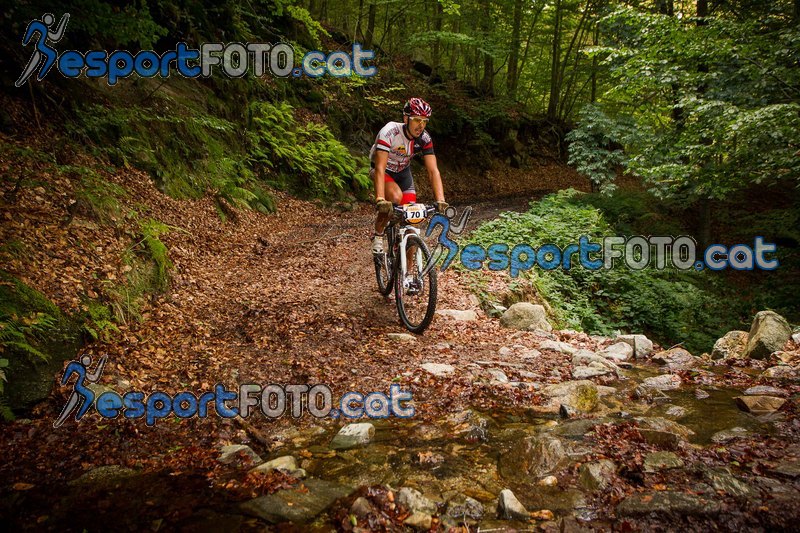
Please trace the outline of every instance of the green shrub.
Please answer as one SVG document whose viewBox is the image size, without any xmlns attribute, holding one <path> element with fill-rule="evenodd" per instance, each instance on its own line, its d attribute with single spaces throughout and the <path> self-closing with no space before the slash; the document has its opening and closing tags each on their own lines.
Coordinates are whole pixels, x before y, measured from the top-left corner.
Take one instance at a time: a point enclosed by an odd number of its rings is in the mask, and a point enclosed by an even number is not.
<svg viewBox="0 0 800 533">
<path fill-rule="evenodd" d="M 255 167 L 278 177 L 278 184 L 294 183 L 314 196 L 325 197 L 335 197 L 341 194 L 348 185 L 369 189 L 368 169 L 363 159 L 359 160 L 353 157 L 342 143 L 337 140 L 325 125 L 310 123 L 302 127 L 295 119 L 292 106 L 286 103 L 273 104 L 266 102 L 251 104 L 252 129 L 250 137 L 252 145 L 251 160 Z"/>
<path fill-rule="evenodd" d="M 621 330 L 650 334 L 661 343 L 669 345 L 681 342 L 690 349 L 697 351 L 709 350 L 715 339 L 729 329 L 738 328 L 747 311 L 735 303 L 734 291 L 713 279 L 718 273 L 706 272 L 648 269 L 637 271 L 621 267 L 608 270 L 588 270 L 578 265 L 568 270 L 558 269 L 547 271 L 537 268 L 522 275 L 551 306 L 557 325 L 583 330 L 591 333 L 608 335 Z M 470 237 L 469 241 L 487 247 L 494 243 L 527 244 L 537 248 L 546 243 L 555 243 L 562 249 L 569 244 L 576 243 L 581 235 L 588 235 L 592 242 L 600 242 L 604 236 L 620 235 L 620 231 L 609 223 L 605 213 L 591 204 L 597 200 L 598 195 L 584 195 L 568 189 L 534 202 L 526 213 L 503 213 L 498 219 L 482 224 Z M 637 223 L 611 212 L 623 226 L 634 227 Z M 643 217 L 649 212 L 640 205 L 637 217 Z"/>
</svg>

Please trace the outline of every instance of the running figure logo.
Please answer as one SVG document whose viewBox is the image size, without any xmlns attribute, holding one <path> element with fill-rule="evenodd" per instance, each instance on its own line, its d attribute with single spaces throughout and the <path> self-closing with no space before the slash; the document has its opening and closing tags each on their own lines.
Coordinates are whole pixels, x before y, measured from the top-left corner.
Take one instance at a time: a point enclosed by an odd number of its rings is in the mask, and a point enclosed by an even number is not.
<svg viewBox="0 0 800 533">
<path fill-rule="evenodd" d="M 84 385 L 84 379 L 90 383 L 95 383 L 100 377 L 108 356 L 103 355 L 92 373 L 87 375 L 87 368 L 91 363 L 92 360 L 90 356 L 84 354 L 79 361 L 71 361 L 67 366 L 61 381 L 61 385 L 65 385 L 73 373 L 77 374 L 74 390 L 63 410 L 54 424 L 54 428 L 60 427 L 71 413 L 78 405 L 79 401 L 83 401 L 75 417 L 76 422 L 81 419 L 93 404 L 95 399 L 95 393 L 90 389 Z"/>
<path fill-rule="evenodd" d="M 42 81 L 55 62 L 58 55 L 57 51 L 47 43 L 54 44 L 61 40 L 64 34 L 70 14 L 66 12 L 54 31 L 49 28 L 55 24 L 55 18 L 51 13 L 46 13 L 41 20 L 34 20 L 29 23 L 22 41 L 23 46 L 27 46 L 33 38 L 34 34 L 38 34 L 34 51 L 28 63 L 20 77 L 15 83 L 15 87 L 21 87 L 32 75 L 37 67 L 41 67 L 37 76 L 37 81 Z"/>
<path fill-rule="evenodd" d="M 446 257 L 441 267 L 442 271 L 446 270 L 458 254 L 459 248 L 458 244 L 450 238 L 460 234 L 464 231 L 472 210 L 471 205 L 465 208 L 456 224 L 451 226 L 451 220 L 454 220 L 457 212 L 455 208 L 451 206 L 446 209 L 444 214 L 438 213 L 434 215 L 428 225 L 425 236 L 430 237 L 437 227 L 441 228 L 436 248 L 434 250 L 428 263 L 424 268 L 421 274 L 424 277 L 438 262 L 446 253 Z"/>
</svg>

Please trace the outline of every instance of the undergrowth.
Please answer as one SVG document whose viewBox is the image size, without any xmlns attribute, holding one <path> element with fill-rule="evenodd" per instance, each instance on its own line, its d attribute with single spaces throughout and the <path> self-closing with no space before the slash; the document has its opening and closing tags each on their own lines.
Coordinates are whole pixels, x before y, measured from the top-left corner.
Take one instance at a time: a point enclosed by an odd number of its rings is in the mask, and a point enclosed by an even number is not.
<svg viewBox="0 0 800 533">
<path fill-rule="evenodd" d="M 621 265 L 611 269 L 588 270 L 578 265 L 568 270 L 561 268 L 547 271 L 537 266 L 510 283 L 531 283 L 535 293 L 550 304 L 556 325 L 606 335 L 619 331 L 643 332 L 665 345 L 681 344 L 694 351 L 709 351 L 715 340 L 730 329 L 748 329 L 753 313 L 761 308 L 771 308 L 791 314 L 794 310 L 782 305 L 779 294 L 755 290 L 757 301 L 746 299 L 725 273 L 705 271 L 656 270 L 650 267 L 637 271 Z M 498 219 L 485 223 L 472 233 L 468 241 L 486 248 L 495 243 L 507 243 L 511 249 L 515 244 L 528 244 L 537 249 L 544 244 L 553 243 L 562 248 L 577 241 L 581 235 L 589 235 L 591 242 L 600 243 L 605 236 L 644 234 L 679 235 L 681 230 L 674 220 L 655 211 L 641 194 L 618 192 L 612 197 L 584 194 L 567 189 L 532 204 L 526 213 L 502 213 Z M 770 281 L 767 276 L 758 277 L 756 273 L 747 273 L 756 277 L 757 283 Z"/>
</svg>

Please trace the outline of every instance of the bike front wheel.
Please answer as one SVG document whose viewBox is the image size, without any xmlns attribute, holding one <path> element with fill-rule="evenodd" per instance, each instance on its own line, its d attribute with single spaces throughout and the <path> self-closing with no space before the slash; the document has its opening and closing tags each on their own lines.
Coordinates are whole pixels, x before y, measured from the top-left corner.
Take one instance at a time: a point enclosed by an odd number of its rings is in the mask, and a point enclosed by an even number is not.
<svg viewBox="0 0 800 533">
<path fill-rule="evenodd" d="M 391 239 L 384 235 L 383 240 L 383 248 L 384 252 L 380 254 L 373 254 L 378 289 L 381 295 L 388 296 L 393 289 L 394 273 L 393 257 L 391 248 L 393 244 Z M 386 234 L 388 235 L 390 230 L 387 229 Z"/>
<path fill-rule="evenodd" d="M 423 276 L 423 269 L 431 259 L 431 254 L 423 240 L 418 235 L 411 235 L 407 238 L 406 245 L 407 268 L 405 273 L 400 272 L 399 267 L 395 281 L 395 289 L 396 303 L 401 320 L 406 328 L 410 331 L 418 334 L 424 332 L 430 324 L 435 312 L 437 296 L 437 278 L 436 269 L 432 268 Z"/>
</svg>

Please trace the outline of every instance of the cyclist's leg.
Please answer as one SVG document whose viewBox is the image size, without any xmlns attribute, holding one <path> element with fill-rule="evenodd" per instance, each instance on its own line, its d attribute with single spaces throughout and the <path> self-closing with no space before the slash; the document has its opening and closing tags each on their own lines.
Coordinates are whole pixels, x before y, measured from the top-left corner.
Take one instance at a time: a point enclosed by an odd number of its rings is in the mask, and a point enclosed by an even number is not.
<svg viewBox="0 0 800 533">
<path fill-rule="evenodd" d="M 395 204 L 401 204 L 403 197 L 403 193 L 400 187 L 388 170 L 384 177 L 385 184 L 384 195 L 385 199 Z M 387 224 L 391 214 L 385 214 L 379 213 L 376 220 L 375 227 L 375 233 L 379 235 L 382 234 Z M 374 169 L 370 171 L 373 173 Z"/>
<path fill-rule="evenodd" d="M 393 180 L 396 182 L 402 192 L 401 198 L 396 203 L 403 205 L 416 202 L 416 195 L 413 178 L 410 166 L 409 166 L 399 172 L 392 174 Z"/>
</svg>

